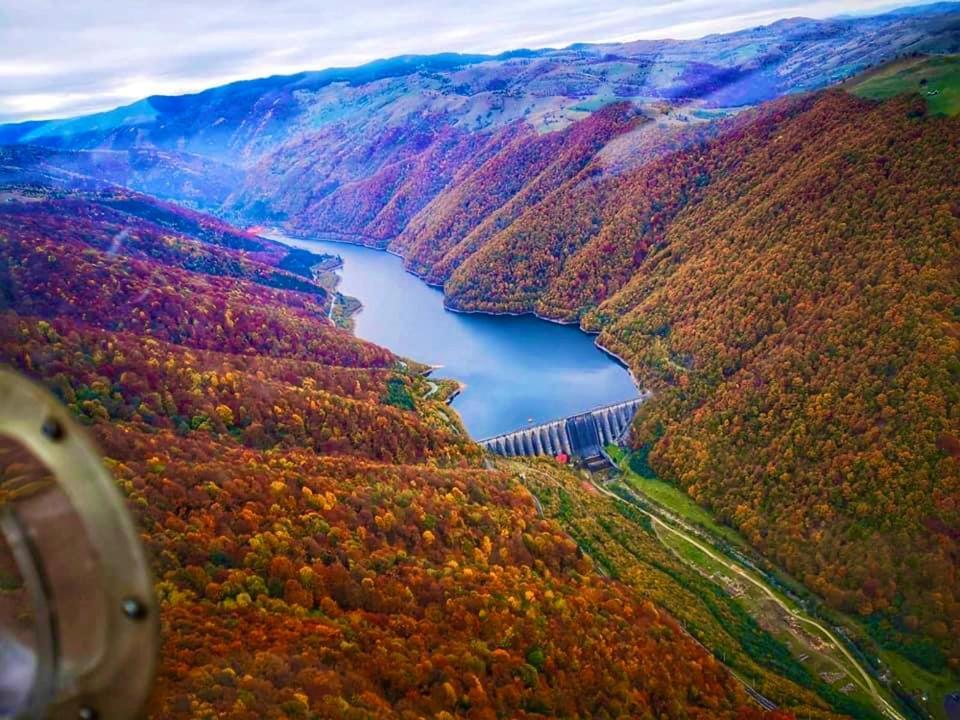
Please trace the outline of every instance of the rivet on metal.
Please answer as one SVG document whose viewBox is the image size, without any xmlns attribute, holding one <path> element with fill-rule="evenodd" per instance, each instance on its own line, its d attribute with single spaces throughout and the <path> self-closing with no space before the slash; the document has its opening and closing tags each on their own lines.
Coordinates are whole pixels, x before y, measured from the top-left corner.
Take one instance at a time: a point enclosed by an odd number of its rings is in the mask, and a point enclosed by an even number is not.
<svg viewBox="0 0 960 720">
<path fill-rule="evenodd" d="M 42 432 L 46 437 L 55 442 L 61 440 L 65 434 L 64 426 L 55 418 L 51 417 L 45 420 L 42 426 Z"/>
<path fill-rule="evenodd" d="M 126 617 L 132 620 L 142 620 L 146 618 L 147 614 L 147 608 L 142 602 L 134 598 L 128 598 L 123 600 L 122 607 L 124 613 Z"/>
</svg>

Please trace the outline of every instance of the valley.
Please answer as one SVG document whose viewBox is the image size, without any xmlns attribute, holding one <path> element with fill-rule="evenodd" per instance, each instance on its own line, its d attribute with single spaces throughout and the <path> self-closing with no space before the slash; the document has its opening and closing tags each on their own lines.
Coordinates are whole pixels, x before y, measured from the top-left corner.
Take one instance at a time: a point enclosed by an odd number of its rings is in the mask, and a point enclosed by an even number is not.
<svg viewBox="0 0 960 720">
<path fill-rule="evenodd" d="M 768 652 L 758 653 L 748 635 L 730 634 L 756 665 L 730 665 L 761 704 L 773 703 L 758 686 L 782 703 L 785 677 L 827 699 L 834 708 L 858 717 L 887 717 L 899 720 L 923 717 L 946 718 L 936 701 L 952 686 L 946 675 L 929 680 L 921 668 L 871 643 L 864 627 L 851 618 L 820 609 L 819 617 L 809 610 L 819 603 L 804 587 L 752 552 L 743 537 L 718 521 L 675 488 L 654 478 L 635 474 L 626 466 L 627 454 L 613 446 L 608 451 L 622 462 L 622 478 L 594 474 L 590 479 L 591 486 L 615 503 L 626 503 L 651 520 L 655 538 L 683 564 L 729 595 L 731 604 L 746 612 L 793 663 L 772 662 Z M 459 378 L 477 372 L 462 362 L 475 362 L 484 356 L 475 350 L 488 347 L 509 347 L 539 339 L 538 333 L 511 326 L 515 318 L 484 318 L 484 314 L 472 315 L 505 334 L 501 341 L 491 341 L 488 329 L 471 340 L 449 329 L 441 314 L 424 321 L 416 296 L 420 292 L 435 311 L 443 296 L 403 270 L 398 259 L 384 252 L 335 241 L 298 240 L 271 233 L 270 237 L 299 248 L 342 258 L 340 289 L 365 298 L 366 322 L 354 327 L 360 336 L 410 356 L 429 359 L 446 337 L 458 348 L 475 348 L 458 363 L 440 368 Z M 537 495 L 538 508 L 553 506 L 542 494 L 545 488 L 565 487 L 559 480 L 567 471 L 545 461 L 499 460 L 495 464 L 515 474 Z M 538 406 L 528 384 L 521 395 L 507 385 L 519 411 L 511 414 L 501 395 L 480 384 L 491 413 L 508 412 L 497 427 L 522 428 L 527 409 Z M 564 512 L 556 516 L 607 576 L 620 577 L 625 570 L 596 546 L 599 538 L 578 528 Z M 539 360 L 532 372 L 545 378 L 545 396 L 553 399 L 556 380 L 541 362 L 557 349 L 555 337 L 528 356 Z M 728 665 L 725 646 L 712 637 L 702 635 L 700 620 L 685 628 Z M 582 361 L 570 363 L 572 377 L 588 375 L 591 394 L 605 390 Z M 681 618 L 688 611 L 669 594 L 658 597 L 665 608 Z M 577 496 L 589 492 L 575 481 L 566 490 L 575 503 L 585 501 Z M 411 322 L 422 323 L 432 331 L 426 340 L 408 330 Z M 473 430 L 470 419 L 455 400 L 453 405 L 474 437 L 484 437 Z M 868 662 L 863 645 L 884 658 Z M 786 696 L 796 710 L 801 691 Z M 591 400 L 584 396 L 574 411 L 589 407 Z M 626 539 L 614 533 L 611 541 L 623 544 Z M 538 382 L 521 374 L 521 383 Z M 516 364 L 501 371 L 509 377 Z M 511 348 L 507 356 L 516 363 L 516 356 Z M 436 385 L 427 390 L 427 398 L 438 389 Z M 900 700 L 908 702 L 908 709 L 901 710 Z M 611 533 L 601 521 L 602 533 Z"/>
<path fill-rule="evenodd" d="M 306 716 L 373 717 L 468 714 L 473 717 L 677 713 L 705 719 L 762 717 L 721 664 L 683 635 L 676 623 L 626 587 L 606 581 L 558 525 L 538 517 L 530 494 L 508 473 L 491 469 L 417 365 L 334 327 L 328 318 L 331 296 L 308 279 L 311 262 L 298 263 L 299 276 L 283 270 L 297 251 L 127 191 L 38 195 L 34 186 L 27 201 L 0 205 L 0 359 L 50 387 L 95 437 L 144 534 L 161 603 L 163 646 L 152 715 L 166 718 L 227 717 L 245 720 Z"/>
<path fill-rule="evenodd" d="M 730 665 L 761 704 L 773 702 L 763 692 L 783 702 L 785 677 L 820 694 L 838 709 L 856 717 L 904 718 L 893 700 L 829 629 L 809 617 L 805 610 L 775 587 L 767 584 L 751 563 L 733 553 L 718 550 L 716 537 L 688 524 L 648 498 L 629 491 L 619 479 L 601 481 L 596 475 L 588 481 L 590 490 L 583 491 L 583 480 L 563 482 L 562 476 L 545 464 L 504 461 L 524 478 L 551 517 L 555 514 L 612 575 L 635 582 L 650 575 L 651 566 L 667 573 L 666 582 L 677 586 L 666 594 L 655 593 L 664 606 L 682 616 L 691 610 L 683 607 L 682 589 L 697 585 L 683 572 L 691 570 L 715 592 L 714 602 L 729 606 L 728 612 L 741 613 L 740 624 L 727 621 L 726 630 L 734 644 L 720 641 L 705 630 L 702 620 L 687 627 L 694 637 L 709 644 L 713 652 Z M 635 546 L 637 532 L 646 532 L 668 552 L 656 562 L 649 549 L 640 557 Z M 707 600 L 706 605 L 719 620 L 724 614 Z M 626 531 L 630 522 L 637 526 L 633 532 Z M 802 712 L 817 714 L 809 707 Z M 556 492 L 560 505 L 552 498 Z"/>
<path fill-rule="evenodd" d="M 151 717 L 245 720 L 581 717 L 956 720 L 949 699 L 960 683 L 960 4 L 942 3 L 886 13 L 815 20 L 796 18 L 695 40 L 644 40 L 464 55 L 403 56 L 359 66 L 242 81 L 187 96 L 152 96 L 105 113 L 0 126 L 0 361 L 50 388 L 97 440 L 140 528 L 157 581 L 164 644 Z M 567 459 L 502 457 L 475 441 L 639 396 L 645 397 L 620 445 L 605 448 L 616 467 L 591 474 Z"/>
<path fill-rule="evenodd" d="M 344 261 L 337 290 L 360 301 L 362 309 L 352 317 L 355 335 L 404 356 L 435 367 L 432 376 L 456 380 L 463 388 L 451 402 L 473 438 L 480 439 L 535 423 L 570 415 L 601 405 L 634 398 L 638 392 L 627 369 L 593 345 L 594 339 L 575 327 L 563 326 L 533 317 L 493 317 L 486 315 L 453 313 L 444 308 L 443 294 L 404 270 L 401 260 L 384 252 L 342 242 L 302 240 L 267 234 L 291 246 L 326 255 L 339 255 Z"/>
</svg>

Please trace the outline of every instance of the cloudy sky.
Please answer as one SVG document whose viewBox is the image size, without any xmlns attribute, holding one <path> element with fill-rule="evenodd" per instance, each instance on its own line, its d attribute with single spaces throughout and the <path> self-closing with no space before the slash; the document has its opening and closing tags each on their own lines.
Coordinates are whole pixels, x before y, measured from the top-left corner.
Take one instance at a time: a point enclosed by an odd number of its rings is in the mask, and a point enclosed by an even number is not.
<svg viewBox="0 0 960 720">
<path fill-rule="evenodd" d="M 879 0 L 379 0 L 0 0 L 0 122 L 75 115 L 113 107 L 153 94 L 176 94 L 195 91 L 234 80 L 336 66 L 347 66 L 397 54 L 446 51 L 494 52 L 521 47 L 563 46 L 571 43 L 667 37 L 686 38 L 750 27 L 793 16 L 826 17 L 842 13 L 882 9 L 913 3 Z"/>
</svg>

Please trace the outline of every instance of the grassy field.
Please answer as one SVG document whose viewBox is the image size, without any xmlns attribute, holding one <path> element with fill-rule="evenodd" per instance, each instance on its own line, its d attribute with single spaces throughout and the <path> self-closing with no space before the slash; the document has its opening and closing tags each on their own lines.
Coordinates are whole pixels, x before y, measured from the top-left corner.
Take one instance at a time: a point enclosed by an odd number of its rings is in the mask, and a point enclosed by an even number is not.
<svg viewBox="0 0 960 720">
<path fill-rule="evenodd" d="M 950 116 L 960 114 L 960 56 L 937 56 L 938 57 L 904 59 L 867 73 L 854 81 L 848 89 L 856 95 L 871 99 L 880 100 L 911 92 L 918 93 L 925 98 L 931 113 Z"/>
<path fill-rule="evenodd" d="M 802 664 L 812 677 L 818 678 L 836 693 L 850 698 L 866 707 L 871 707 L 871 696 L 855 665 L 846 658 L 828 636 L 814 628 L 796 622 L 761 590 L 737 577 L 727 568 L 687 541 L 667 533 L 658 533 L 662 542 L 692 567 L 733 594 L 741 605 L 758 624 L 778 641 Z M 773 593 L 795 612 L 800 609 L 785 596 Z"/>
<path fill-rule="evenodd" d="M 715 537 L 724 539 L 734 547 L 746 548 L 745 540 L 733 529 L 721 524 L 704 508 L 698 505 L 684 492 L 675 486 L 652 476 L 636 472 L 630 466 L 630 457 L 621 447 L 609 446 L 606 451 L 616 460 L 622 474 L 621 481 L 637 493 L 661 506 L 690 525 L 705 529 Z M 873 651 L 894 674 L 906 690 L 918 696 L 926 694 L 929 700 L 919 702 L 937 720 L 946 720 L 942 705 L 945 695 L 958 689 L 957 684 L 947 673 L 937 674 L 926 671 L 895 652 L 874 647 Z M 835 662 L 830 658 L 818 658 L 799 637 L 790 639 L 776 624 L 766 623 L 767 627 L 777 639 L 788 645 L 793 652 L 810 655 L 805 664 L 816 674 L 838 669 L 827 667 Z M 661 538 L 677 555 L 709 575 L 720 570 L 712 561 L 693 546 L 673 538 Z M 842 625 L 859 637 L 867 635 L 865 629 L 852 618 L 831 611 L 832 621 Z M 802 596 L 804 592 L 801 585 L 775 568 L 773 573 L 781 583 Z M 760 611 L 762 598 L 752 596 L 748 593 L 740 598 L 754 614 Z M 776 593 L 794 609 L 798 609 L 794 602 L 784 595 Z M 864 696 L 856 690 L 852 695 L 862 700 Z"/>
<path fill-rule="evenodd" d="M 624 475 L 624 481 L 631 487 L 691 524 L 700 526 L 737 547 L 743 548 L 747 547 L 746 541 L 735 530 L 716 521 L 709 511 L 700 506 L 682 490 L 676 486 L 651 476 L 646 476 L 634 471 L 629 467 L 627 455 L 623 449 L 611 444 L 606 450 L 617 463 Z"/>
<path fill-rule="evenodd" d="M 905 659 L 896 653 L 880 649 L 879 656 L 893 672 L 908 691 L 920 691 L 927 694 L 927 701 L 919 703 L 937 720 L 948 720 L 943 705 L 944 699 L 948 693 L 957 692 L 960 687 L 947 673 L 935 674 L 925 670 Z"/>
<path fill-rule="evenodd" d="M 356 298 L 336 292 L 334 296 L 331 318 L 337 326 L 349 330 L 353 330 L 353 316 L 362 309 L 362 303 Z"/>
<path fill-rule="evenodd" d="M 881 720 L 858 690 L 840 692 L 847 681 L 826 682 L 820 678 L 818 663 L 799 661 L 799 647 L 782 614 L 763 609 L 763 618 L 754 618 L 757 609 L 752 597 L 734 597 L 740 590 L 721 576 L 723 568 L 690 543 L 665 538 L 639 506 L 614 500 L 598 491 L 588 476 L 546 460 L 497 459 L 497 466 L 515 473 L 540 501 L 544 515 L 558 520 L 604 575 L 624 582 L 671 613 L 685 628 L 746 682 L 777 703 L 794 711 L 798 717 L 825 720 L 844 716 Z M 608 486 L 618 492 L 628 493 L 613 480 Z"/>
</svg>

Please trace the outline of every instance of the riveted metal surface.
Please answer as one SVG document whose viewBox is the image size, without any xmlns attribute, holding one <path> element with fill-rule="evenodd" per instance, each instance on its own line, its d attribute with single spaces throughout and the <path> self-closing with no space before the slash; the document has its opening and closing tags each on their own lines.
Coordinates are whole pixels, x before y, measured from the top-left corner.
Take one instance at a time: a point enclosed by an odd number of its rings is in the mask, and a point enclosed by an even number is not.
<svg viewBox="0 0 960 720">
<path fill-rule="evenodd" d="M 69 597 L 35 598 L 43 607 L 37 617 L 53 628 L 52 657 L 42 658 L 37 687 L 50 695 L 44 718 L 73 720 L 93 711 L 97 717 L 124 720 L 140 716 L 153 684 L 159 638 L 159 614 L 146 558 L 123 498 L 90 439 L 54 396 L 16 373 L 0 368 L 0 440 L 21 446 L 47 469 L 56 482 L 57 495 L 88 542 L 96 567 L 97 586 Z M 76 623 L 62 628 L 58 616 L 67 602 L 80 604 L 97 602 L 100 621 L 105 624 L 97 636 L 104 638 L 104 645 L 81 663 L 65 662 L 62 637 L 78 630 Z M 43 591 L 56 593 L 58 565 L 55 554 L 58 538 L 31 538 L 38 575 L 49 575 L 43 583 Z M 7 516 L 4 529 L 30 536 L 29 518 L 16 518 L 16 502 L 0 505 L 0 513 Z M 23 717 L 37 717 L 35 706 Z"/>
</svg>

